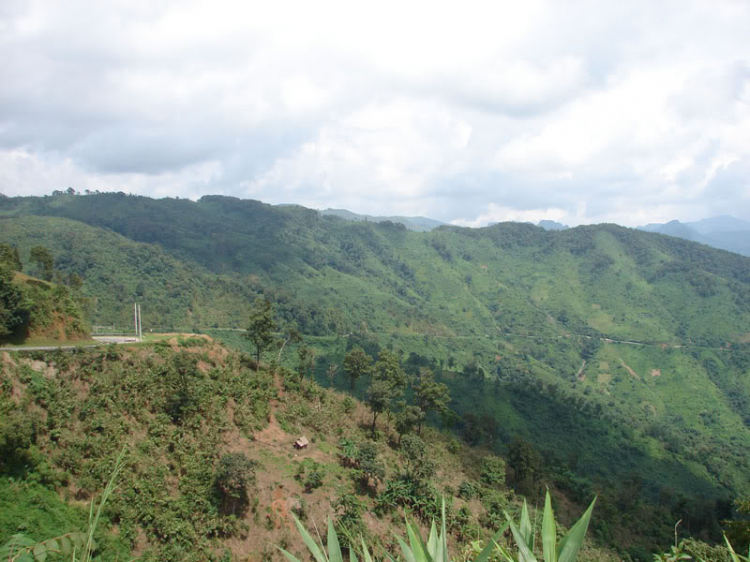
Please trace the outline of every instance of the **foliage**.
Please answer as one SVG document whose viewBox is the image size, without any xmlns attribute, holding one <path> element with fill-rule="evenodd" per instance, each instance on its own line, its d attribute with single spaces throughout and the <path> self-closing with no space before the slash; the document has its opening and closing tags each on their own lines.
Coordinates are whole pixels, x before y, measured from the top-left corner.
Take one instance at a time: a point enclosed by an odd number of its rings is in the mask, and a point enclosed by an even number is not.
<svg viewBox="0 0 750 562">
<path fill-rule="evenodd" d="M 28 324 L 30 315 L 29 304 L 24 299 L 20 289 L 13 284 L 13 271 L 5 264 L 0 262 L 0 341 L 17 333 Z"/>
<path fill-rule="evenodd" d="M 541 538 L 545 562 L 571 562 L 575 561 L 588 529 L 589 523 L 596 499 L 591 504 L 587 510 L 558 543 L 557 538 L 557 526 L 551 506 L 551 498 L 548 491 L 545 498 L 545 504 L 542 525 Z M 506 517 L 518 549 L 517 553 L 513 553 L 508 549 L 497 544 L 496 547 L 502 559 L 508 562 L 537 562 L 534 552 L 535 537 L 525 500 L 518 524 L 514 523 L 511 517 L 506 513 Z"/>
<path fill-rule="evenodd" d="M 347 353 L 344 359 L 344 370 L 350 381 L 351 387 L 351 391 L 354 392 L 356 381 L 361 378 L 370 374 L 372 370 L 372 363 L 370 358 L 361 348 L 357 347 Z"/>
<path fill-rule="evenodd" d="M 505 463 L 503 459 L 497 456 L 491 455 L 482 459 L 481 470 L 481 480 L 484 485 L 495 488 L 503 487 L 505 483 Z"/>
<path fill-rule="evenodd" d="M 242 516 L 248 507 L 248 487 L 255 485 L 255 469 L 258 464 L 248 459 L 243 453 L 226 453 L 220 459 L 215 474 L 215 484 L 222 496 L 224 513 Z"/>
<path fill-rule="evenodd" d="M 249 322 L 246 333 L 247 340 L 250 340 L 255 348 L 256 360 L 256 373 L 259 368 L 262 352 L 269 347 L 274 340 L 273 332 L 276 327 L 273 315 L 273 310 L 271 302 L 264 298 L 258 297 L 250 314 Z"/>
<path fill-rule="evenodd" d="M 3 226 L 0 242 L 13 243 L 26 263 L 31 248 L 42 243 L 55 257 L 55 266 L 63 279 L 81 278 L 80 295 L 86 299 L 85 317 L 98 323 L 129 323 L 129 302 L 142 298 L 145 326 L 203 330 L 243 327 L 258 295 L 272 301 L 278 326 L 298 326 L 323 365 L 343 362 L 346 352 L 359 345 L 372 357 L 385 348 L 413 363 L 412 376 L 425 366 L 450 390 L 457 428 L 467 441 L 502 452 L 515 435 L 522 435 L 536 450 L 518 487 L 546 475 L 574 496 L 586 496 L 593 486 L 620 489 L 634 471 L 644 482 L 630 502 L 614 493 L 606 495 L 627 508 L 606 512 L 607 534 L 611 537 L 627 527 L 630 536 L 664 544 L 669 524 L 645 525 L 667 509 L 664 519 L 686 517 L 694 533 L 705 532 L 716 541 L 727 495 L 743 496 L 750 485 L 750 405 L 748 325 L 750 321 L 750 268 L 747 259 L 680 240 L 608 225 L 585 226 L 560 232 L 546 232 L 530 225 L 504 223 L 481 229 L 445 227 L 430 233 L 410 233 L 384 225 L 350 223 L 298 207 L 277 207 L 225 197 L 206 197 L 197 202 L 105 194 L 82 197 L 11 198 L 0 201 Z M 413 399 L 414 385 L 402 395 L 380 395 L 383 413 L 397 412 L 399 402 Z M 253 348 L 236 331 L 211 332 L 244 349 Z M 427 418 L 451 426 L 452 414 Z M 518 476 L 509 460 L 509 477 Z M 200 411 L 190 423 L 202 423 Z"/>
<path fill-rule="evenodd" d="M 47 281 L 51 281 L 53 276 L 53 269 L 54 261 L 51 252 L 43 246 L 36 246 L 31 248 L 30 253 L 30 261 L 36 264 L 39 269 L 40 269 L 42 278 Z"/>
<path fill-rule="evenodd" d="M 433 475 L 435 469 L 434 461 L 430 459 L 427 447 L 423 440 L 418 435 L 405 435 L 401 441 L 400 448 L 403 454 L 406 464 L 406 477 L 417 482 L 428 479 Z"/>
</svg>

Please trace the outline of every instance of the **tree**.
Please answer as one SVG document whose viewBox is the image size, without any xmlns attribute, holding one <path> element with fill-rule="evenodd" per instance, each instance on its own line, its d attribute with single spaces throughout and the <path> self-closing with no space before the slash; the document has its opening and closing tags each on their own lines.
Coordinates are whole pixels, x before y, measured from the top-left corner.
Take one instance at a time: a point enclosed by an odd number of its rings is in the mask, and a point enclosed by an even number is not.
<svg viewBox="0 0 750 562">
<path fill-rule="evenodd" d="M 374 443 L 368 442 L 364 442 L 359 445 L 356 458 L 357 463 L 361 472 L 363 482 L 368 485 L 371 480 L 376 484 L 385 477 L 385 467 L 378 454 L 378 448 Z"/>
<path fill-rule="evenodd" d="M 255 301 L 253 308 L 250 313 L 250 317 L 248 327 L 244 336 L 253 343 L 256 351 L 256 372 L 258 372 L 262 353 L 272 344 L 274 339 L 273 332 L 276 328 L 276 324 L 274 320 L 273 307 L 269 300 L 259 296 Z"/>
<path fill-rule="evenodd" d="M 427 447 L 423 440 L 417 435 L 405 435 L 400 446 L 406 462 L 406 477 L 415 482 L 420 482 L 428 479 L 435 473 L 435 465 L 427 456 Z"/>
<path fill-rule="evenodd" d="M 541 467 L 541 457 L 532 444 L 525 440 L 517 437 L 509 444 L 508 461 L 508 465 L 514 472 L 516 482 L 519 483 L 526 479 L 527 476 L 537 474 Z"/>
<path fill-rule="evenodd" d="M 30 249 L 30 260 L 35 263 L 41 270 L 41 275 L 44 280 L 49 281 L 53 278 L 53 267 L 54 261 L 51 252 L 46 248 L 42 246 L 36 246 Z"/>
<path fill-rule="evenodd" d="M 290 342 L 297 343 L 302 341 L 302 337 L 299 331 L 295 328 L 292 327 L 285 331 L 284 339 L 280 348 L 277 356 L 276 363 L 278 366 L 281 362 L 281 357 L 286 344 Z"/>
<path fill-rule="evenodd" d="M 335 378 L 338 371 L 338 365 L 336 364 L 330 364 L 327 369 L 326 374 L 329 380 L 329 386 L 333 388 L 334 384 Z"/>
<path fill-rule="evenodd" d="M 394 401 L 398 400 L 403 395 L 407 382 L 406 374 L 401 366 L 399 358 L 391 350 L 384 349 L 380 353 L 374 368 L 373 383 L 381 381 L 390 387 L 388 402 L 384 408 L 388 415 L 388 422 L 389 424 Z"/>
<path fill-rule="evenodd" d="M 414 389 L 414 400 L 422 415 L 417 424 L 417 433 L 421 436 L 422 423 L 428 412 L 433 411 L 441 413 L 445 412 L 448 408 L 450 400 L 450 392 L 447 386 L 443 383 L 435 382 L 433 371 L 426 367 L 421 367 L 419 373 Z"/>
<path fill-rule="evenodd" d="M 306 345 L 302 345 L 298 350 L 298 353 L 300 361 L 299 370 L 300 378 L 304 379 L 306 374 L 309 374 L 312 380 L 312 374 L 315 366 L 316 358 L 316 352 L 314 348 L 311 348 Z"/>
<path fill-rule="evenodd" d="M 372 426 L 371 428 L 373 436 L 375 435 L 376 421 L 379 414 L 385 411 L 389 408 L 393 395 L 393 389 L 390 383 L 384 380 L 374 380 L 368 389 L 366 401 L 373 413 Z"/>
<path fill-rule="evenodd" d="M 22 265 L 17 247 L 6 244 L 0 244 L 0 264 L 5 264 L 13 270 L 18 271 L 22 271 Z"/>
<path fill-rule="evenodd" d="M 499 488 L 505 485 L 505 463 L 503 459 L 496 456 L 491 455 L 486 457 L 482 460 L 481 471 L 481 479 L 482 483 L 489 487 Z"/>
<path fill-rule="evenodd" d="M 395 416 L 395 425 L 396 429 L 399 434 L 399 446 L 403 436 L 407 434 L 412 433 L 415 427 L 420 426 L 424 418 L 424 413 L 418 406 L 406 405 Z"/>
<path fill-rule="evenodd" d="M 30 315 L 29 305 L 25 301 L 21 292 L 12 282 L 14 274 L 11 268 L 6 264 L 0 263 L 0 340 L 19 332 L 24 326 L 28 324 Z"/>
<path fill-rule="evenodd" d="M 351 383 L 351 392 L 354 393 L 356 381 L 363 376 L 371 374 L 372 370 L 372 360 L 360 347 L 356 347 L 346 354 L 344 361 L 344 371 L 349 378 Z"/>
<path fill-rule="evenodd" d="M 214 476 L 214 482 L 223 499 L 222 512 L 242 516 L 248 507 L 247 488 L 255 483 L 255 473 L 256 463 L 248 459 L 241 453 L 227 453 L 221 457 Z"/>
</svg>

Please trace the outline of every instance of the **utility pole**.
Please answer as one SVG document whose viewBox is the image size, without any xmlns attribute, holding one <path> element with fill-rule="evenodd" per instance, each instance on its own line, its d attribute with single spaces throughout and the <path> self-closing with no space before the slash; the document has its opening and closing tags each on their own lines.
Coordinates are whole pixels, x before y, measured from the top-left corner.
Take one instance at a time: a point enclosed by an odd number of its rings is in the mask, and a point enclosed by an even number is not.
<svg viewBox="0 0 750 562">
<path fill-rule="evenodd" d="M 138 308 L 136 303 L 134 303 L 134 320 L 135 336 L 137 339 L 138 335 Z"/>
<path fill-rule="evenodd" d="M 139 340 L 141 341 L 143 340 L 142 329 L 142 324 L 141 307 L 139 303 L 138 306 L 138 330 Z"/>
</svg>

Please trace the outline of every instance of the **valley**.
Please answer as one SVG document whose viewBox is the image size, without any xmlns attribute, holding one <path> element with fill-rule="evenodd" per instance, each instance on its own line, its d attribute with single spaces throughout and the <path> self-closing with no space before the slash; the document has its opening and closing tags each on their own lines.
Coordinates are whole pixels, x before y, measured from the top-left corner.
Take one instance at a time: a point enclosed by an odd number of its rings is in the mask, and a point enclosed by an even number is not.
<svg viewBox="0 0 750 562">
<path fill-rule="evenodd" d="M 528 477 L 509 480 L 514 492 L 537 500 L 544 485 L 553 487 L 557 500 L 578 514 L 598 494 L 592 548 L 615 548 L 618 556 L 641 560 L 669 544 L 675 520 L 682 519 L 685 532 L 708 542 L 720 540 L 724 521 L 734 518 L 733 502 L 750 494 L 750 258 L 676 238 L 606 224 L 547 231 L 529 224 L 506 223 L 475 229 L 442 226 L 418 233 L 394 222 L 348 221 L 298 206 L 275 207 L 255 201 L 213 196 L 194 201 L 107 194 L 61 194 L 50 197 L 21 197 L 0 199 L 0 242 L 17 248 L 26 274 L 42 275 L 41 267 L 28 260 L 32 248 L 42 245 L 54 256 L 55 282 L 66 288 L 86 323 L 130 326 L 133 301 L 142 304 L 144 331 L 192 333 L 212 338 L 202 353 L 229 354 L 235 367 L 256 351 L 244 333 L 258 297 L 272 304 L 275 342 L 288 341 L 278 366 L 267 353 L 262 367 L 282 370 L 281 386 L 339 405 L 350 395 L 357 413 L 351 432 L 360 441 L 367 436 L 366 402 L 372 394 L 373 376 L 365 375 L 351 384 L 343 368 L 346 356 L 359 347 L 374 361 L 384 352 L 391 352 L 410 378 L 426 367 L 451 391 L 448 410 L 428 415 L 430 445 L 438 448 L 459 442 L 461 455 L 498 455 L 506 459 L 522 446 L 533 469 Z M 177 340 L 129 350 L 86 351 L 79 361 L 117 365 L 146 376 L 150 346 L 167 363 L 184 348 Z M 335 466 L 338 437 L 334 427 L 318 428 L 311 418 L 284 427 L 284 414 L 274 414 L 285 440 L 311 427 L 326 437 L 328 456 L 315 461 Z M 399 465 L 396 430 L 383 428 L 378 444 Z M 207 379 L 205 407 L 219 412 L 229 401 Z M 257 414 L 257 428 L 243 430 L 246 439 L 261 429 L 281 438 L 265 409 Z M 215 463 L 221 450 L 233 450 L 223 433 L 204 446 Z M 131 545 L 143 539 L 166 559 L 182 559 L 159 549 L 159 534 L 140 539 L 130 534 Z M 113 456 L 114 444 L 84 455 L 87 464 Z M 394 413 L 405 412 L 415 393 L 410 383 Z M 291 381 L 304 362 L 309 377 L 298 390 Z M 100 431 L 124 431 L 123 420 L 108 419 Z M 444 486 L 455 489 L 462 483 L 441 467 Z M 475 502 L 471 507 L 475 518 L 493 509 Z M 456 472 L 470 481 L 472 469 L 464 464 Z M 55 454 L 43 430 L 44 456 Z M 126 430 L 136 436 L 152 430 L 134 426 Z M 228 538 L 233 556 L 245 548 Z M 214 422 L 231 434 L 221 412 Z M 205 538 L 221 531 L 190 530 Z M 257 469 L 259 489 L 270 489 Z M 331 496 L 317 504 L 321 517 Z M 293 408 L 303 408 L 306 398 L 295 398 Z M 437 463 L 454 463 L 446 451 Z M 300 333 L 299 342 L 287 337 L 293 329 Z M 279 392 L 268 381 L 263 392 Z M 95 477 L 101 488 L 106 470 Z M 282 409 L 293 407 L 277 396 Z M 97 377 L 110 371 L 96 366 Z M 249 459 L 260 452 L 245 448 Z"/>
</svg>

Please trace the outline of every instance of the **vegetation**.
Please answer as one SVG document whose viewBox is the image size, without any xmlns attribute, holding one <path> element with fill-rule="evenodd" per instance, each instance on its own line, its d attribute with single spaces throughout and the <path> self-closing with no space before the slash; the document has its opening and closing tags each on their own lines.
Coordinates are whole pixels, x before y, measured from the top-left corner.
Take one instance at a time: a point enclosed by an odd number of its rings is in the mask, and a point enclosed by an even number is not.
<svg viewBox="0 0 750 562">
<path fill-rule="evenodd" d="M 244 381 L 252 368 L 274 396 L 279 387 L 285 393 L 277 421 L 290 435 L 325 423 L 318 384 L 347 389 L 352 396 L 337 403 L 342 417 L 358 418 L 370 435 L 356 434 L 357 446 L 376 440 L 384 468 L 365 477 L 352 465 L 351 487 L 334 493 L 349 529 L 361 529 L 367 512 L 358 500 L 385 513 L 407 507 L 424 520 L 439 515 L 441 465 L 427 453 L 425 477 L 419 477 L 420 437 L 428 452 L 437 427 L 462 439 L 445 441 L 457 452 L 469 444 L 506 463 L 486 472 L 480 459 L 458 480 L 441 484 L 451 488 L 458 536 L 477 537 L 476 526 L 498 527 L 509 504 L 507 483 L 517 492 L 538 500 L 545 484 L 581 505 L 597 493 L 600 498 L 592 530 L 595 539 L 620 546 L 620 555 L 642 560 L 670 541 L 672 522 L 682 519 L 685 534 L 719 543 L 723 527 L 743 552 L 742 517 L 733 500 L 750 497 L 750 262 L 746 258 L 672 238 L 604 224 L 550 232 L 528 225 L 506 223 L 482 229 L 441 228 L 419 234 L 392 223 L 352 223 L 299 207 L 276 207 L 224 197 L 206 197 L 197 202 L 103 194 L 85 196 L 61 193 L 46 198 L 11 198 L 0 201 L 0 256 L 6 268 L 0 287 L 0 315 L 8 333 L 19 334 L 19 325 L 38 326 L 40 334 L 81 337 L 90 323 L 130 325 L 133 300 L 142 304 L 145 330 L 206 332 L 256 357 L 241 355 Z M 160 373 L 158 389 L 142 382 L 162 409 L 153 415 L 177 431 L 194 432 L 198 423 L 226 423 L 205 413 L 207 389 L 218 383 L 205 370 L 205 358 L 183 358 L 138 364 L 143 373 Z M 210 454 L 211 470 L 193 478 L 203 486 L 193 496 L 212 508 L 181 506 L 210 514 L 197 525 L 172 531 L 179 546 L 225 534 L 221 496 L 212 471 L 226 449 L 214 450 L 202 435 L 198 441 Z M 0 441 L 3 448 L 30 450 L 48 423 L 6 401 L 1 427 L 11 427 Z M 260 347 L 242 335 L 258 311 L 266 327 Z M 230 409 L 243 428 L 247 405 L 219 390 L 225 402 L 216 409 Z M 310 488 L 310 497 L 339 481 L 322 465 L 319 488 Z M 260 362 L 272 352 L 278 388 Z M 154 545 L 163 539 L 146 524 L 143 532 Z M 45 385 L 26 371 L 22 385 Z M 51 275 L 39 247 L 47 249 L 53 268 Z M 103 359 L 107 373 L 122 361 Z M 250 496 L 247 517 L 256 517 Z"/>
</svg>

